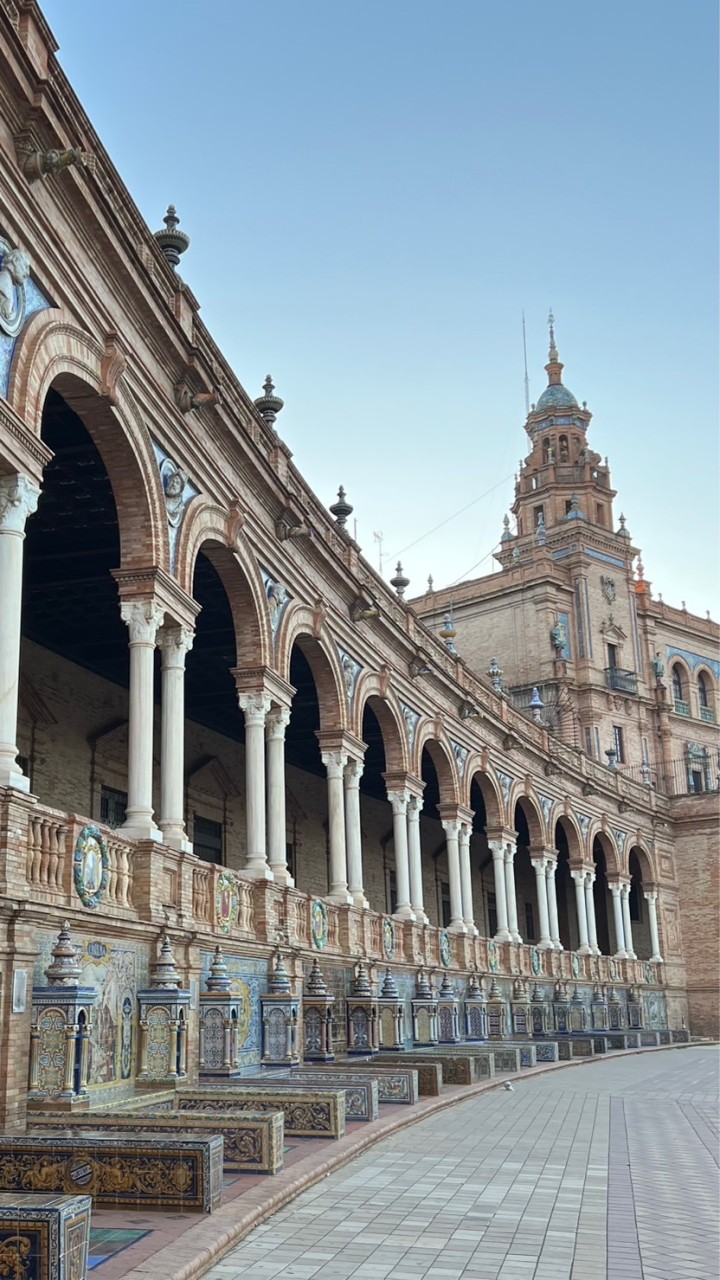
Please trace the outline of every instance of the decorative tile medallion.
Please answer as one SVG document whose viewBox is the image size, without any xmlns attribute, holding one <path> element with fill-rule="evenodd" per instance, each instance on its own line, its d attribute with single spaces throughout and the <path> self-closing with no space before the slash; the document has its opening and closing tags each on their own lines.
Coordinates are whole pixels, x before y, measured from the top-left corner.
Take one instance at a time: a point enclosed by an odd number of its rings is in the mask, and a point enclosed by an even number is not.
<svg viewBox="0 0 720 1280">
<path fill-rule="evenodd" d="M 311 932 L 313 944 L 317 949 L 322 949 L 326 946 L 328 939 L 328 916 L 326 904 L 321 900 L 315 899 L 311 906 Z"/>
<path fill-rule="evenodd" d="M 73 858 L 73 875 L 76 892 L 85 906 L 92 909 L 97 908 L 102 902 L 107 889 L 109 874 L 109 858 L 106 843 L 99 828 L 89 824 L 81 829 L 76 842 Z"/>
<path fill-rule="evenodd" d="M 452 741 L 451 744 L 454 757 L 456 761 L 460 778 L 463 777 L 467 760 L 469 753 L 469 749 L 459 743 Z"/>
<path fill-rule="evenodd" d="M 218 877 L 216 885 L 215 898 L 216 923 L 221 932 L 228 933 L 237 922 L 239 913 L 239 899 L 237 883 L 231 872 L 223 871 Z"/>
<path fill-rule="evenodd" d="M 583 838 L 587 839 L 588 834 L 591 822 L 591 819 L 589 815 L 583 814 L 578 812 L 576 815 L 580 826 Z"/>
<path fill-rule="evenodd" d="M 655 972 L 654 965 L 649 961 L 645 963 L 644 970 L 644 975 L 646 983 L 651 984 L 655 982 Z"/>
<path fill-rule="evenodd" d="M 546 826 L 546 829 L 549 825 L 551 812 L 553 805 L 553 798 L 540 794 L 539 797 L 540 804 Z"/>
<path fill-rule="evenodd" d="M 490 971 L 494 973 L 498 971 L 499 967 L 499 958 L 496 943 L 492 939 L 487 942 L 487 948 L 488 964 Z"/>
<path fill-rule="evenodd" d="M 571 960 L 571 968 L 573 977 L 578 978 L 581 974 L 581 964 L 579 956 L 575 953 L 572 953 Z"/>
<path fill-rule="evenodd" d="M 342 648 L 338 645 L 338 650 L 342 672 L 344 682 L 349 706 L 352 707 L 357 681 L 362 668 L 362 664 L 354 659 Z"/>
<path fill-rule="evenodd" d="M 441 930 L 439 937 L 439 948 L 440 960 L 444 967 L 449 967 L 452 959 L 452 953 L 450 939 L 447 930 Z"/>
<path fill-rule="evenodd" d="M 273 640 L 276 638 L 281 619 L 292 597 L 285 585 L 276 577 L 265 569 L 261 567 L 261 572 L 267 604 Z"/>
<path fill-rule="evenodd" d="M 407 732 L 409 746 L 411 755 L 414 749 L 415 737 L 420 718 L 420 713 L 414 710 L 405 704 L 401 703 L 401 708 Z"/>
<path fill-rule="evenodd" d="M 537 976 L 541 973 L 542 967 L 541 957 L 539 948 L 533 947 L 531 951 L 531 965 L 533 974 Z"/>
<path fill-rule="evenodd" d="M 497 775 L 505 805 L 509 800 L 510 793 L 514 778 L 502 771 L 497 770 Z"/>
<path fill-rule="evenodd" d="M 395 933 L 393 923 L 387 916 L 383 921 L 383 949 L 385 957 L 389 960 L 392 959 L 395 953 Z"/>
</svg>

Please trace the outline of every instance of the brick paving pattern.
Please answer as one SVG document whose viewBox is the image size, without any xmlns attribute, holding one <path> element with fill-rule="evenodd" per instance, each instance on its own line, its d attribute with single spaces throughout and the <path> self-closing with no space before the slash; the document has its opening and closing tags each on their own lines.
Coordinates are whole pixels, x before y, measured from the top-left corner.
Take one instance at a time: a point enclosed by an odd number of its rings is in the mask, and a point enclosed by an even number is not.
<svg viewBox="0 0 720 1280">
<path fill-rule="evenodd" d="M 517 1081 L 514 1092 L 494 1090 L 396 1134 L 303 1194 L 254 1231 L 207 1274 L 208 1280 L 417 1280 L 671 1280 L 720 1280 L 718 1133 L 718 1049 L 698 1047 L 580 1065 L 549 1075 Z"/>
</svg>

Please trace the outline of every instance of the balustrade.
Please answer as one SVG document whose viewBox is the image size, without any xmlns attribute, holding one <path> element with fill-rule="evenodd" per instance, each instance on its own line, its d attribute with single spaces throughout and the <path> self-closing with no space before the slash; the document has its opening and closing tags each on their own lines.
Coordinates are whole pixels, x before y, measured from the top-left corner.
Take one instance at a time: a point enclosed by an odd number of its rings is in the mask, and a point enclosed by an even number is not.
<svg viewBox="0 0 720 1280">
<path fill-rule="evenodd" d="M 28 827 L 27 854 L 27 879 L 29 887 L 60 895 L 66 891 L 65 876 L 66 847 L 69 828 L 66 816 L 51 810 L 38 807 L 30 816 Z"/>
</svg>

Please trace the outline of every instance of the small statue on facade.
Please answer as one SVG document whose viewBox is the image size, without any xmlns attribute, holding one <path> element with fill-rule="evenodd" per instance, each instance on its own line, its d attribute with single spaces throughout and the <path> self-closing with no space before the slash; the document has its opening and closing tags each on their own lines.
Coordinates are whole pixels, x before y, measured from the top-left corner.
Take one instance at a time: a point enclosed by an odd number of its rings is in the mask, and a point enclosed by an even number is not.
<svg viewBox="0 0 720 1280">
<path fill-rule="evenodd" d="M 665 673 L 665 666 L 661 659 L 660 652 L 657 651 L 654 658 L 651 663 L 657 684 L 660 683 Z"/>
<path fill-rule="evenodd" d="M 559 657 L 565 649 L 567 644 L 567 635 L 564 623 L 559 618 L 552 627 L 550 635 L 553 647 L 556 652 Z"/>
</svg>

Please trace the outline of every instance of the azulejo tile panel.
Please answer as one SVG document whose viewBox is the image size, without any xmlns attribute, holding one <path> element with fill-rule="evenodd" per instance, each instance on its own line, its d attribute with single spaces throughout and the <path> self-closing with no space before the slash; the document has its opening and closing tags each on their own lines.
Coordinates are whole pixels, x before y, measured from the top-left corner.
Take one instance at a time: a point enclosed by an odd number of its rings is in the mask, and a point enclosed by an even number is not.
<svg viewBox="0 0 720 1280">
<path fill-rule="evenodd" d="M 256 1110 L 262 1112 L 280 1110 L 284 1113 L 286 1136 L 340 1138 L 345 1133 L 345 1096 L 343 1091 L 323 1092 L 309 1090 L 302 1092 L 293 1090 L 250 1088 L 240 1090 L 223 1088 L 203 1090 L 182 1089 L 178 1093 L 178 1109 L 183 1112 L 226 1112 L 231 1114 L 234 1110 Z"/>
<path fill-rule="evenodd" d="M 6 1192 L 0 1194 L 0 1275 L 8 1280 L 83 1280 L 86 1274 L 92 1202 L 89 1196 L 67 1196 L 48 1194 L 17 1194 Z"/>
<path fill-rule="evenodd" d="M 238 1031 L 238 1064 L 241 1069 L 260 1065 L 262 1051 L 260 997 L 267 992 L 268 978 L 268 961 L 225 954 L 224 958 L 231 984 L 231 998 L 237 1001 L 239 1006 Z M 205 991 L 214 952 L 204 950 L 201 954 L 201 989 Z"/>
</svg>

